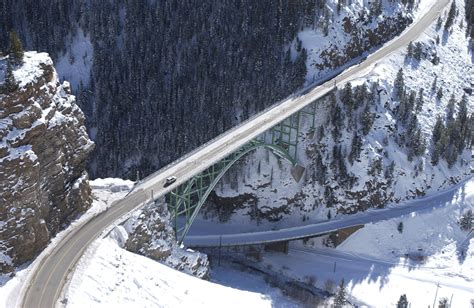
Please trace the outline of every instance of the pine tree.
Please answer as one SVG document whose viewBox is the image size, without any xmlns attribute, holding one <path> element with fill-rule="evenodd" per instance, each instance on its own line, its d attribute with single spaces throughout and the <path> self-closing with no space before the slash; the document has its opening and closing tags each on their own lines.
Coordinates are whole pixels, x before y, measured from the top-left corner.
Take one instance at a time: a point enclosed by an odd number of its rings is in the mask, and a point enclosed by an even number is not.
<svg viewBox="0 0 474 308">
<path fill-rule="evenodd" d="M 382 4 L 380 0 L 375 0 L 373 1 L 372 2 L 370 8 L 369 16 L 372 17 L 376 17 L 380 15 L 381 15 L 382 11 Z"/>
<path fill-rule="evenodd" d="M 325 133 L 323 125 L 320 125 L 318 131 L 318 142 L 321 142 L 325 135 Z"/>
<path fill-rule="evenodd" d="M 442 135 L 444 132 L 445 128 L 442 118 L 439 116 L 438 116 L 433 129 L 432 140 L 433 138 L 433 143 L 435 144 L 440 140 Z"/>
<path fill-rule="evenodd" d="M 423 96 L 424 92 L 424 89 L 422 88 L 420 88 L 418 94 L 416 101 L 416 112 L 420 112 L 422 109 L 424 102 Z"/>
<path fill-rule="evenodd" d="M 404 293 L 403 295 L 401 295 L 398 302 L 397 303 L 397 308 L 408 308 L 408 302 L 407 297 Z"/>
<path fill-rule="evenodd" d="M 339 16 L 340 12 L 340 11 L 342 7 L 342 0 L 338 0 L 337 5 L 337 13 Z"/>
<path fill-rule="evenodd" d="M 403 226 L 404 228 L 403 222 L 399 222 L 398 226 L 397 227 L 398 232 L 401 233 L 403 232 Z"/>
<path fill-rule="evenodd" d="M 438 100 L 441 100 L 443 96 L 443 91 L 442 87 L 440 87 L 437 92 L 436 96 Z"/>
<path fill-rule="evenodd" d="M 468 113 L 467 104 L 467 97 L 465 94 L 459 103 L 459 108 L 456 121 L 457 121 L 457 126 L 459 127 L 461 136 L 461 140 L 458 142 L 460 143 L 459 150 L 461 151 L 465 149 L 469 143 L 471 138 L 472 131 L 470 130 Z"/>
<path fill-rule="evenodd" d="M 459 221 L 460 228 L 463 230 L 468 231 L 472 229 L 473 225 L 473 214 L 472 209 L 470 209 L 464 213 Z"/>
<path fill-rule="evenodd" d="M 455 94 L 452 94 L 450 99 L 448 102 L 446 116 L 446 121 L 448 125 L 454 120 L 454 116 L 456 101 L 454 95 Z"/>
<path fill-rule="evenodd" d="M 345 163 L 345 159 L 341 152 L 341 147 L 339 147 L 339 152 L 338 159 L 337 164 L 338 162 L 338 167 L 339 171 L 340 179 L 344 181 L 347 179 L 348 175 L 347 168 Z"/>
<path fill-rule="evenodd" d="M 384 176 L 388 180 L 389 186 L 392 183 L 394 174 L 395 167 L 395 163 L 393 160 L 387 168 L 386 168 Z"/>
<path fill-rule="evenodd" d="M 431 155 L 431 163 L 434 167 L 435 166 L 438 164 L 440 156 L 441 156 L 441 152 L 440 145 L 438 144 L 434 144 L 433 149 Z"/>
<path fill-rule="evenodd" d="M 7 61 L 7 66 L 5 78 L 5 82 L 3 86 L 4 87 L 4 91 L 1 91 L 6 93 L 8 94 L 16 90 L 18 86 L 14 76 L 13 73 L 12 66 L 10 61 Z"/>
<path fill-rule="evenodd" d="M 418 41 L 415 45 L 414 51 L 413 52 L 413 56 L 416 60 L 420 61 L 422 57 L 422 44 L 419 42 Z"/>
<path fill-rule="evenodd" d="M 403 70 L 404 69 L 400 68 L 397 74 L 396 78 L 394 82 L 395 93 L 395 97 L 399 100 L 401 96 L 404 91 L 405 84 L 404 83 L 404 75 Z"/>
<path fill-rule="evenodd" d="M 22 64 L 23 60 L 24 52 L 22 44 L 16 32 L 13 30 L 10 34 L 10 57 L 14 64 Z"/>
<path fill-rule="evenodd" d="M 295 84 L 295 88 L 302 86 L 304 84 L 307 72 L 306 59 L 307 61 L 307 50 L 304 48 L 302 48 L 300 53 L 294 64 L 294 68 L 296 72 L 294 80 Z"/>
<path fill-rule="evenodd" d="M 342 91 L 341 100 L 344 105 L 345 106 L 346 106 L 348 110 L 351 110 L 353 106 L 353 99 L 354 101 L 353 95 L 352 86 L 350 82 L 346 83 L 343 90 Z"/>
<path fill-rule="evenodd" d="M 436 30 L 439 30 L 440 29 L 442 25 L 442 21 L 441 17 L 442 16 L 438 17 L 436 26 Z"/>
<path fill-rule="evenodd" d="M 443 297 L 439 299 L 439 301 L 438 308 L 448 308 L 448 299 L 447 297 Z"/>
<path fill-rule="evenodd" d="M 413 52 L 414 48 L 413 43 L 411 40 L 407 48 L 407 57 L 411 58 L 412 56 L 413 58 Z"/>
<path fill-rule="evenodd" d="M 433 92 L 436 90 L 437 86 L 437 79 L 438 79 L 436 75 L 435 77 L 432 84 L 431 89 L 432 93 Z"/>
<path fill-rule="evenodd" d="M 375 177 L 376 176 L 380 175 L 383 169 L 383 161 L 381 157 L 377 157 L 373 162 L 371 167 L 368 171 L 368 174 Z"/>
<path fill-rule="evenodd" d="M 371 112 L 369 107 L 367 104 L 365 108 L 361 118 L 362 130 L 363 134 L 366 135 L 369 133 L 372 127 L 375 120 L 375 114 Z"/>
<path fill-rule="evenodd" d="M 298 53 L 301 51 L 302 47 L 302 42 L 297 36 L 296 38 L 296 46 L 295 48 Z"/>
<path fill-rule="evenodd" d="M 335 142 L 341 135 L 341 130 L 343 129 L 344 125 L 344 114 L 339 106 L 339 105 L 336 104 L 332 109 L 333 109 L 332 118 L 332 123 L 334 127 L 333 132 L 333 138 Z"/>
<path fill-rule="evenodd" d="M 409 116 L 415 108 L 416 106 L 416 92 L 414 91 L 410 91 L 410 94 L 408 98 L 407 105 L 407 114 L 404 116 Z"/>
<path fill-rule="evenodd" d="M 466 94 L 464 94 L 460 102 L 459 103 L 459 108 L 458 112 L 457 119 L 461 124 L 463 126 L 465 126 L 467 124 L 468 114 L 467 104 L 468 100 Z"/>
<path fill-rule="evenodd" d="M 406 123 L 407 119 L 408 120 L 406 116 L 408 113 L 408 105 L 407 100 L 405 95 L 401 95 L 400 98 L 400 102 L 397 108 L 396 113 L 398 120 L 399 120 L 403 123 Z"/>
<path fill-rule="evenodd" d="M 342 279 L 338 287 L 338 288 L 334 301 L 334 307 L 341 308 L 339 307 L 343 307 L 347 300 L 346 299 L 346 291 L 344 283 L 344 279 Z"/>
<path fill-rule="evenodd" d="M 316 158 L 316 163 L 315 161 L 316 167 L 315 174 L 316 180 L 321 186 L 325 184 L 326 176 L 326 170 L 327 168 L 323 161 L 321 153 L 318 151 Z"/>
<path fill-rule="evenodd" d="M 366 83 L 365 82 L 361 85 L 356 87 L 354 93 L 353 108 L 356 109 L 360 106 L 362 106 L 367 100 L 369 96 L 368 93 L 368 88 Z"/>
<path fill-rule="evenodd" d="M 411 150 L 410 152 L 415 156 L 419 156 L 423 155 L 426 149 L 426 144 L 422 134 L 420 128 L 415 128 L 413 132 L 409 135 L 409 144 L 408 144 Z"/>
<path fill-rule="evenodd" d="M 362 140 L 358 134 L 357 131 L 354 131 L 353 139 L 352 140 L 351 151 L 348 158 L 351 165 L 360 157 L 360 155 L 362 147 Z"/>
<path fill-rule="evenodd" d="M 447 17 L 444 29 L 446 30 L 446 31 L 450 29 L 454 22 L 454 20 L 456 12 L 456 1 L 452 1 L 452 3 L 450 9 L 448 13 L 448 17 Z"/>
<path fill-rule="evenodd" d="M 468 120 L 468 130 L 466 138 L 467 136 L 468 141 L 466 145 L 467 146 L 473 146 L 474 144 L 474 113 L 471 113 L 471 114 Z"/>
</svg>

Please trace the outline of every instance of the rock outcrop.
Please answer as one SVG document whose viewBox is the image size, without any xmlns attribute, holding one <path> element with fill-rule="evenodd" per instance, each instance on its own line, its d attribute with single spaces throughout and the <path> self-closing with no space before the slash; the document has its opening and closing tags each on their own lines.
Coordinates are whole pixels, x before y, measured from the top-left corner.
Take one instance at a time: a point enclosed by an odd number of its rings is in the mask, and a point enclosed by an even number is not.
<svg viewBox="0 0 474 308">
<path fill-rule="evenodd" d="M 209 261 L 206 254 L 183 249 L 176 242 L 174 230 L 170 224 L 171 220 L 170 214 L 165 204 L 155 205 L 146 205 L 146 207 L 125 223 L 125 228 L 128 233 L 128 238 L 123 246 L 129 251 L 143 255 L 167 265 L 180 271 L 206 280 L 209 276 Z"/>
<path fill-rule="evenodd" d="M 88 208 L 92 200 L 86 169 L 86 160 L 93 147 L 93 143 L 88 137 L 84 124 L 84 115 L 75 102 L 75 97 L 71 94 L 68 82 L 60 83 L 51 59 L 46 53 L 26 52 L 23 65 L 14 70 L 15 79 L 19 83 L 18 89 L 11 93 L 0 96 L 0 272 L 12 271 L 14 266 L 30 260 L 46 246 L 50 238 L 62 228 L 73 218 Z"/>
</svg>

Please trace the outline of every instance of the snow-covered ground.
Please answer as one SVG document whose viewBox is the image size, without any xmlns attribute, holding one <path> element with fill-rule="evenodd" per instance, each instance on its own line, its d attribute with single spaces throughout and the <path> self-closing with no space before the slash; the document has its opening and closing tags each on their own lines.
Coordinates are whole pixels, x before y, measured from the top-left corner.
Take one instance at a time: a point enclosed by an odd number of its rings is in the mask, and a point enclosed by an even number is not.
<svg viewBox="0 0 474 308">
<path fill-rule="evenodd" d="M 108 207 L 116 200 L 120 199 L 130 190 L 133 185 L 133 181 L 107 178 L 109 179 L 98 179 L 89 182 L 93 191 L 93 196 L 94 200 L 90 209 L 76 220 L 66 229 L 57 234 L 51 241 L 47 248 L 32 262 L 24 265 L 17 269 L 16 274 L 13 278 L 6 276 L 0 276 L 0 307 L 10 308 L 15 307 L 22 290 L 23 284 L 30 279 L 29 275 L 32 269 L 40 263 L 42 258 L 51 252 L 58 241 L 63 238 L 73 229 L 81 225 L 95 215 L 103 211 Z"/>
<path fill-rule="evenodd" d="M 313 275 L 318 287 L 324 288 L 328 281 L 338 284 L 344 277 L 348 292 L 356 301 L 375 307 L 393 307 L 401 295 L 405 293 L 412 307 L 425 307 L 432 304 L 437 290 L 437 298 L 446 297 L 452 300 L 452 307 L 470 307 L 471 300 L 474 299 L 474 238 L 459 228 L 458 221 L 462 213 L 469 209 L 474 209 L 474 179 L 470 179 L 452 193 L 451 201 L 447 204 L 444 198 L 440 198 L 440 206 L 430 211 L 367 225 L 355 233 L 335 249 L 319 247 L 315 248 L 310 240 L 305 246 L 300 242 L 292 245 L 288 255 L 273 253 L 264 253 L 264 264 L 271 264 L 272 268 L 286 274 L 304 280 Z M 406 255 L 425 259 L 421 262 L 406 257 Z M 403 230 L 401 234 L 397 229 L 399 222 L 403 222 Z M 461 257 L 460 252 L 463 248 L 465 258 Z M 316 246 L 320 241 L 314 240 Z"/>
<path fill-rule="evenodd" d="M 301 30 L 298 34 L 298 38 L 308 53 L 306 64 L 307 68 L 306 83 L 308 84 L 324 78 L 333 74 L 334 69 L 327 67 L 321 70 L 316 66 L 324 63 L 321 53 L 326 50 L 335 46 L 342 48 L 348 44 L 352 38 L 347 32 L 341 31 L 345 26 L 346 22 L 350 19 L 357 29 L 357 31 L 366 31 L 370 29 L 374 29 L 387 18 L 392 18 L 398 14 L 409 17 L 414 21 L 419 20 L 429 9 L 433 4 L 435 0 L 425 0 L 417 1 L 414 9 L 411 13 L 402 3 L 395 1 L 381 1 L 382 9 L 382 14 L 375 18 L 368 18 L 370 11 L 371 1 L 363 0 L 355 0 L 338 12 L 337 8 L 339 1 L 326 1 L 326 12 L 322 15 L 327 14 L 331 20 L 325 35 L 323 27 L 314 28 L 308 27 Z M 295 54 L 295 42 L 292 47 L 293 54 Z M 365 19 L 369 20 L 365 22 L 360 21 Z M 326 19 L 322 16 L 320 20 Z"/>
<path fill-rule="evenodd" d="M 56 64 L 56 69 L 61 79 L 68 80 L 71 84 L 72 87 L 75 91 L 80 86 L 88 87 L 90 80 L 91 70 L 93 62 L 93 53 L 94 51 L 89 37 L 85 35 L 82 29 L 78 29 L 77 33 L 73 36 L 69 36 L 70 46 L 66 53 L 62 54 L 59 58 Z"/>
<path fill-rule="evenodd" d="M 296 307 L 296 304 L 283 297 L 277 289 L 271 287 L 258 276 L 233 270 L 218 269 L 214 271 L 217 283 L 202 280 L 175 270 L 141 255 L 135 254 L 119 247 L 114 239 L 109 237 L 95 241 L 81 260 L 70 284 L 63 303 L 67 303 L 67 307 L 151 307 L 220 307 L 224 306 L 231 307 Z"/>
</svg>

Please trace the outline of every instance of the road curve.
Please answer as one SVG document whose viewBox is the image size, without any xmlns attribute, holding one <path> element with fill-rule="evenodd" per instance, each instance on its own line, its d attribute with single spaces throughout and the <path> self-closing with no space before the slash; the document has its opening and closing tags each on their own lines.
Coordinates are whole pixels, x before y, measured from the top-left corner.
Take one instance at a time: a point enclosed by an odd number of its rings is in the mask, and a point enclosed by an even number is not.
<svg viewBox="0 0 474 308">
<path fill-rule="evenodd" d="M 44 256 L 35 267 L 26 281 L 28 285 L 23 286 L 18 306 L 48 308 L 55 306 L 69 275 L 74 269 L 77 262 L 91 242 L 95 239 L 109 226 L 124 215 L 150 201 L 152 196 L 157 199 L 187 180 L 228 155 L 294 113 L 326 94 L 333 88 L 335 81 L 332 79 L 297 97 L 293 96 L 267 109 L 228 131 L 174 162 L 151 175 L 134 188 L 133 192 L 105 211 L 92 218 L 81 226 L 74 229 L 57 244 L 50 254 Z M 365 61 L 342 72 L 337 78 L 337 85 L 341 86 L 351 79 L 362 77 L 365 71 L 378 61 L 398 49 L 407 45 L 411 41 L 416 39 L 438 16 L 441 10 L 448 4 L 449 0 L 438 0 L 421 19 L 417 21 L 405 32 L 369 56 Z M 177 176 L 178 180 L 171 186 L 163 188 L 164 180 L 171 175 Z"/>
<path fill-rule="evenodd" d="M 322 235 L 342 229 L 359 225 L 363 225 L 405 216 L 415 212 L 420 213 L 432 210 L 432 209 L 446 205 L 450 205 L 452 201 L 466 183 L 472 180 L 473 176 L 453 186 L 448 190 L 425 197 L 414 200 L 407 201 L 406 204 L 400 204 L 396 206 L 383 209 L 378 209 L 370 210 L 365 212 L 313 224 L 275 230 L 242 233 L 224 234 L 198 235 L 188 235 L 184 241 L 185 246 L 190 247 L 198 248 L 209 247 L 249 245 L 293 240 Z M 470 237 L 468 235 L 466 242 Z"/>
</svg>

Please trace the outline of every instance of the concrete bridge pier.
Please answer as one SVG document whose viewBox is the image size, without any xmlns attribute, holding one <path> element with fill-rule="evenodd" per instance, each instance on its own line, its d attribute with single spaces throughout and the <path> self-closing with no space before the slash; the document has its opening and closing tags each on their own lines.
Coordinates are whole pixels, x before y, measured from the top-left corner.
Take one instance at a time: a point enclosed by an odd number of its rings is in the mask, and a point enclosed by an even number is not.
<svg viewBox="0 0 474 308">
<path fill-rule="evenodd" d="M 305 169 L 304 167 L 298 164 L 291 168 L 291 174 L 297 183 L 298 182 L 299 182 L 302 177 L 303 173 L 304 173 Z"/>
<path fill-rule="evenodd" d="M 274 242 L 266 244 L 264 244 L 264 250 L 267 251 L 283 253 L 288 254 L 289 245 L 289 241 L 283 241 L 279 242 Z"/>
</svg>

